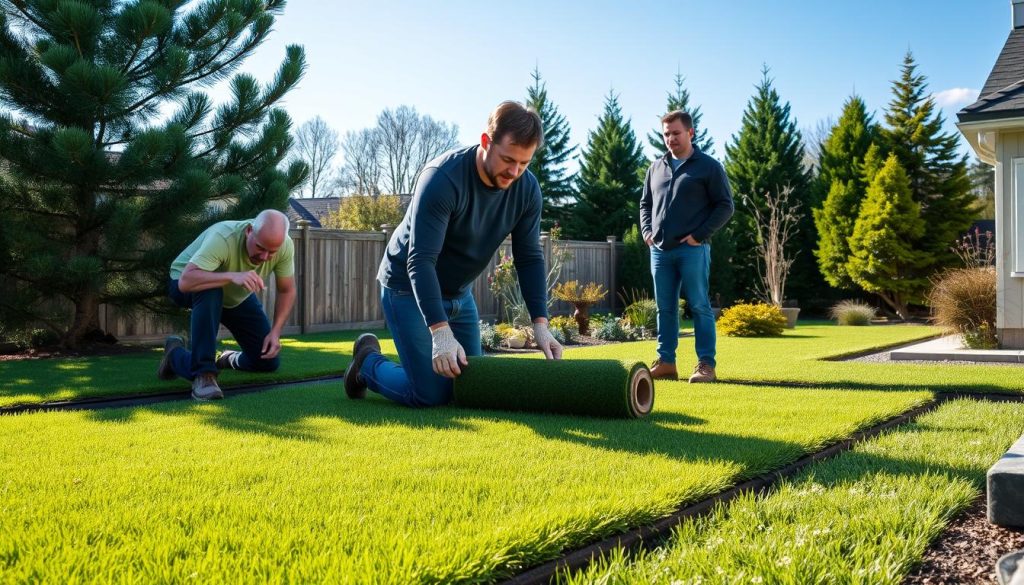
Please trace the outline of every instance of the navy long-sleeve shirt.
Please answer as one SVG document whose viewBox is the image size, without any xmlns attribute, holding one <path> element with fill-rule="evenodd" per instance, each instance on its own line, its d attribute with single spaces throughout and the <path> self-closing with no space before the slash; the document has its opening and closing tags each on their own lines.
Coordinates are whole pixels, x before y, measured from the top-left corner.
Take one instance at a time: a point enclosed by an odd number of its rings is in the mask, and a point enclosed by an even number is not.
<svg viewBox="0 0 1024 585">
<path fill-rule="evenodd" d="M 441 299 L 460 296 L 489 264 L 502 242 L 511 234 L 513 255 L 522 293 L 532 318 L 547 317 L 547 299 L 545 262 L 539 239 L 542 201 L 539 183 L 528 170 L 506 190 L 489 188 L 482 182 L 476 167 L 477 146 L 447 152 L 427 164 L 418 176 L 412 201 L 402 222 L 391 238 L 378 272 L 378 281 L 387 288 L 414 293 L 419 308 L 427 326 L 448 320 Z"/>
<path fill-rule="evenodd" d="M 640 203 L 641 231 L 645 238 L 651 237 L 660 250 L 670 250 L 680 245 L 679 240 L 689 235 L 700 242 L 706 241 L 730 219 L 734 212 L 733 197 L 724 169 L 720 163 L 694 146 L 693 153 L 674 172 L 669 160 L 671 153 L 666 154 L 652 163 L 647 173 Z"/>
</svg>

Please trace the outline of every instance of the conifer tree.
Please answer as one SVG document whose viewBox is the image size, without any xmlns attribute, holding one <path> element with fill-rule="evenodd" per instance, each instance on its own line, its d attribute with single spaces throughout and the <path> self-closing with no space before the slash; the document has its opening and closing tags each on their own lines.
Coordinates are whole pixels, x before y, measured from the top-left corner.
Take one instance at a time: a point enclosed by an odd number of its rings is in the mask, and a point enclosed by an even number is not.
<svg viewBox="0 0 1024 585">
<path fill-rule="evenodd" d="M 893 96 L 884 115 L 885 124 L 879 132 L 885 151 L 896 155 L 907 175 L 913 200 L 921 206 L 921 215 L 928 228 L 916 246 L 931 256 L 926 268 L 929 274 L 956 263 L 957 259 L 951 248 L 956 240 L 969 228 L 977 214 L 975 198 L 971 195 L 971 185 L 967 170 L 967 157 L 958 152 L 959 134 L 943 132 L 944 119 L 934 100 L 927 92 L 926 77 L 916 72 L 917 64 L 909 51 L 904 57 L 900 78 L 892 83 Z"/>
<path fill-rule="evenodd" d="M 803 151 L 802 139 L 795 120 L 790 118 L 790 104 L 781 102 L 765 67 L 763 76 L 745 110 L 740 131 L 726 147 L 725 168 L 733 189 L 737 211 L 731 222 L 736 248 L 734 259 L 739 294 L 751 299 L 755 295 L 756 273 L 755 229 L 751 213 L 743 201 L 743 195 L 750 197 L 756 205 L 763 205 L 764 193 L 791 187 L 793 199 L 800 202 L 802 210 L 817 208 L 816 195 L 810 184 L 810 176 L 802 163 Z M 817 298 L 825 286 L 811 251 L 818 240 L 811 215 L 805 212 L 798 226 L 798 233 L 790 242 L 791 253 L 795 258 L 787 286 L 792 298 Z"/>
<path fill-rule="evenodd" d="M 846 269 L 850 253 L 848 239 L 852 235 L 854 223 L 866 192 L 867 184 L 864 172 L 864 159 L 872 145 L 876 129 L 862 99 L 855 95 L 849 98 L 845 104 L 839 121 L 823 144 L 821 151 L 819 172 L 817 180 L 827 194 L 821 208 L 814 209 L 815 224 L 818 231 L 818 244 L 815 250 L 820 271 L 828 283 L 835 287 L 850 288 L 855 286 Z"/>
<path fill-rule="evenodd" d="M 289 193 L 305 178 L 307 167 L 301 163 L 278 169 L 291 144 L 289 116 L 274 105 L 297 83 L 306 67 L 302 48 L 290 45 L 275 79 L 265 86 L 246 73 L 230 77 L 231 99 L 217 107 L 202 90 L 230 76 L 267 37 L 286 3 L 282 0 L 203 0 L 188 3 L 177 0 L 3 0 L 0 23 L 0 165 L 6 171 L 0 182 L 0 232 L 10 253 L 0 265 L 0 279 L 15 290 L 0 295 L 0 322 L 43 323 L 62 336 L 65 346 L 77 346 L 96 325 L 101 302 L 128 308 L 142 304 L 151 309 L 163 306 L 168 268 L 176 253 L 213 221 L 251 217 L 264 208 L 284 209 Z"/>
<path fill-rule="evenodd" d="M 684 86 L 685 78 L 678 71 L 674 79 L 675 86 L 674 91 L 668 92 L 666 108 L 663 114 L 677 110 L 681 110 L 690 114 L 693 120 L 694 132 L 693 144 L 706 154 L 713 155 L 713 140 L 701 123 L 702 114 L 698 105 L 691 108 L 689 91 Z M 655 149 L 659 156 L 668 152 L 663 139 L 661 124 L 648 134 L 648 143 Z"/>
<path fill-rule="evenodd" d="M 926 224 L 921 215 L 921 206 L 912 199 L 908 177 L 895 154 L 890 154 L 871 182 L 857 218 L 850 241 L 851 254 L 847 270 L 854 282 L 866 291 L 875 293 L 902 319 L 909 318 L 908 303 L 921 301 L 929 283 L 925 270 L 930 261 L 929 254 L 916 248 L 916 243 L 926 231 Z"/>
<path fill-rule="evenodd" d="M 535 152 L 530 167 L 531 172 L 536 176 L 543 196 L 542 229 L 548 230 L 556 222 L 565 223 L 564 208 L 575 199 L 574 176 L 567 173 L 565 165 L 577 147 L 569 147 L 570 135 L 570 128 L 565 118 L 548 98 L 546 86 L 541 80 L 539 69 L 535 68 L 532 74 L 534 82 L 528 89 L 527 105 L 537 111 L 541 118 L 544 131 L 544 142 Z"/>
<path fill-rule="evenodd" d="M 639 172 L 645 161 L 641 148 L 628 120 L 623 119 L 617 95 L 611 91 L 606 99 L 604 111 L 598 122 L 598 127 L 589 133 L 587 146 L 582 155 L 577 182 L 578 200 L 567 223 L 567 232 L 574 238 L 595 241 L 603 240 L 609 235 L 621 235 L 639 220 L 639 202 L 642 185 L 642 179 Z"/>
</svg>

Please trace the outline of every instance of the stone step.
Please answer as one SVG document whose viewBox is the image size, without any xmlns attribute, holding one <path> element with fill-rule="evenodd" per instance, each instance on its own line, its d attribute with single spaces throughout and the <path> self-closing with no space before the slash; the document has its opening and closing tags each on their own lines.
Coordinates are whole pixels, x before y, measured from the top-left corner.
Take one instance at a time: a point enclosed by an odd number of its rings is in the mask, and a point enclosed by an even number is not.
<svg viewBox="0 0 1024 585">
<path fill-rule="evenodd" d="M 989 469 L 987 476 L 987 511 L 989 521 L 1000 526 L 1013 527 L 1024 527 L 1024 435 Z"/>
</svg>

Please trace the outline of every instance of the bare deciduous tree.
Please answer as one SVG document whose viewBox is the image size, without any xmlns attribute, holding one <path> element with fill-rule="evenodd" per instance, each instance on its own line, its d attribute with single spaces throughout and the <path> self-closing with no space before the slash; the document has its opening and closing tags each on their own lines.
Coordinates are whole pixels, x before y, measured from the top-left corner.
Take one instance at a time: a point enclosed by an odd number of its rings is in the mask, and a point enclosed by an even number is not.
<svg viewBox="0 0 1024 585">
<path fill-rule="evenodd" d="M 381 142 L 377 129 L 367 129 L 356 131 L 350 131 L 345 134 L 341 144 L 341 148 L 344 162 L 335 181 L 336 186 L 346 191 L 357 194 L 374 196 L 379 195 L 383 169 L 381 165 Z"/>
<path fill-rule="evenodd" d="M 764 193 L 763 204 L 759 204 L 746 194 L 742 195 L 745 204 L 751 211 L 758 234 L 757 240 L 759 291 L 766 301 L 780 307 L 784 299 L 785 286 L 789 271 L 798 252 L 788 255 L 787 245 L 797 233 L 798 223 L 802 216 L 799 201 L 791 201 L 790 196 L 793 190 L 789 185 L 774 192 L 769 191 Z"/>
<path fill-rule="evenodd" d="M 803 163 L 806 168 L 811 169 L 817 169 L 820 165 L 821 152 L 823 143 L 827 140 L 836 124 L 836 122 L 831 116 L 824 119 L 820 119 L 814 126 L 805 128 L 801 132 L 804 138 L 804 148 Z"/>
<path fill-rule="evenodd" d="M 309 168 L 308 178 L 302 189 L 303 194 L 308 192 L 310 197 L 318 196 L 325 181 L 332 162 L 337 154 L 339 146 L 338 133 L 329 127 L 319 115 L 299 127 L 296 133 L 295 146 L 297 158 L 305 162 Z"/>
<path fill-rule="evenodd" d="M 398 194 L 411 193 L 418 171 L 429 161 L 440 154 L 457 146 L 458 129 L 456 125 L 434 120 L 428 115 L 421 115 L 412 107 L 402 105 L 394 110 L 386 109 L 379 115 L 376 130 L 380 145 L 380 160 L 383 171 L 384 192 Z"/>
</svg>

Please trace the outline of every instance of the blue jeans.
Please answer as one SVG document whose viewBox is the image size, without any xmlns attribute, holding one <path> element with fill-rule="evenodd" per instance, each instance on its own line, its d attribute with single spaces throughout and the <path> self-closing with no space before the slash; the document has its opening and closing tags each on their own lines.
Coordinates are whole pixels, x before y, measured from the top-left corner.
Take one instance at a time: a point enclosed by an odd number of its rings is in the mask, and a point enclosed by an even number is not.
<svg viewBox="0 0 1024 585">
<path fill-rule="evenodd" d="M 408 406 L 419 407 L 442 405 L 452 401 L 452 380 L 434 373 L 432 366 L 432 338 L 412 292 L 400 291 L 382 287 L 381 300 L 386 322 L 395 342 L 401 364 L 393 362 L 376 352 L 367 357 L 360 368 L 360 373 L 367 383 L 368 388 L 390 399 Z M 478 311 L 471 291 L 467 290 L 461 297 L 442 301 L 454 337 L 463 347 L 468 357 L 482 354 Z"/>
<path fill-rule="evenodd" d="M 704 243 L 698 246 L 684 244 L 664 252 L 655 246 L 651 247 L 651 264 L 658 314 L 657 351 L 660 361 L 675 364 L 679 330 L 679 299 L 682 292 L 693 316 L 695 335 L 695 347 L 698 360 L 715 366 L 716 342 L 715 321 L 709 298 L 710 244 Z"/>
<path fill-rule="evenodd" d="M 271 326 L 261 303 L 255 294 L 251 294 L 238 306 L 231 308 L 223 308 L 223 288 L 217 288 L 191 293 L 184 293 L 179 289 L 177 280 L 171 280 L 168 285 L 169 298 L 179 307 L 191 309 L 190 335 L 191 351 L 180 349 L 174 351 L 171 356 L 172 367 L 178 376 L 191 380 L 201 373 L 217 373 L 215 357 L 219 327 L 222 323 L 227 327 L 241 347 L 242 352 L 237 362 L 238 370 L 265 372 L 276 371 L 280 364 L 279 358 L 261 359 L 262 349 L 265 338 L 270 332 Z"/>
</svg>

